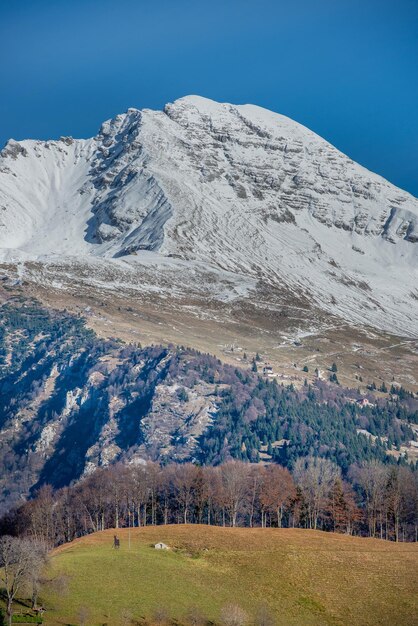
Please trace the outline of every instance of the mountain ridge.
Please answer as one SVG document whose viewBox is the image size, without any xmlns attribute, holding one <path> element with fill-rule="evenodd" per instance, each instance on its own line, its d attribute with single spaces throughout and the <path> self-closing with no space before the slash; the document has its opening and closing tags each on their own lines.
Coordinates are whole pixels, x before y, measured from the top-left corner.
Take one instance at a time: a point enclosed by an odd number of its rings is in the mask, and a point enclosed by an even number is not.
<svg viewBox="0 0 418 626">
<path fill-rule="evenodd" d="M 37 260 L 47 263 L 59 258 L 68 273 L 81 260 L 96 272 L 93 257 L 112 265 L 120 258 L 123 265 L 115 265 L 125 277 L 134 269 L 139 284 L 145 267 L 155 263 L 155 271 L 164 274 L 167 264 L 178 259 L 193 273 L 198 266 L 243 277 L 251 283 L 273 287 L 311 299 L 316 306 L 354 324 L 363 324 L 399 335 L 417 337 L 418 232 L 418 200 L 352 161 L 316 134 L 288 118 L 253 105 L 220 104 L 194 95 L 167 104 L 162 111 L 132 109 L 103 123 L 97 136 L 81 141 L 63 137 L 59 141 L 39 142 L 31 140 L 7 143 L 0 160 L 0 256 L 4 263 Z M 166 293 L 173 296 L 177 279 Z"/>
</svg>

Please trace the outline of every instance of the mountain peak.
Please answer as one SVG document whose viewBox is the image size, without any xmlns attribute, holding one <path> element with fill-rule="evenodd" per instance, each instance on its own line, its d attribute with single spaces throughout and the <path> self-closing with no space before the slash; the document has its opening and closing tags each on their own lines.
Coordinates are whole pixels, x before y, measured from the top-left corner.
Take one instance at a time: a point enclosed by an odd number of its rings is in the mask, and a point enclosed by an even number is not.
<svg viewBox="0 0 418 626">
<path fill-rule="evenodd" d="M 63 139 L 55 142 L 9 142 L 0 158 L 0 253 L 4 257 L 80 259 L 88 266 L 93 258 L 103 258 L 110 265 L 122 257 L 137 267 L 155 255 L 152 261 L 165 266 L 175 258 L 190 267 L 204 267 L 268 285 L 307 293 L 325 308 L 351 320 L 359 320 L 408 335 L 417 331 L 416 298 L 418 279 L 418 200 L 357 164 L 310 130 L 283 116 L 252 105 L 230 105 L 191 94 L 165 106 L 164 112 L 131 108 L 103 124 L 96 138 L 88 140 Z"/>
<path fill-rule="evenodd" d="M 213 111 L 225 106 L 232 106 L 228 103 L 221 103 L 209 98 L 194 94 L 190 94 L 177 99 L 171 104 L 176 105 L 184 105 L 182 104 L 193 106 L 201 110 Z M 167 104 L 170 105 L 170 103 Z"/>
</svg>

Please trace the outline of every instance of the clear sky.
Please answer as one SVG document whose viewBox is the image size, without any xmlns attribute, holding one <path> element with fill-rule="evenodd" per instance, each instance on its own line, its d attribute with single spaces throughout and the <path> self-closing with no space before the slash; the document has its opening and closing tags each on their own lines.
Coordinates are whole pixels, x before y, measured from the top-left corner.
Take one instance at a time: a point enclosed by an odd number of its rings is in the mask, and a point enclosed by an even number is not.
<svg viewBox="0 0 418 626">
<path fill-rule="evenodd" d="M 165 103 L 187 94 L 196 94 L 231 103 L 254 103 L 284 114 L 306 125 L 362 164 L 418 196 L 418 0 L 91 0 L 0 0 L 0 144 L 10 138 L 53 138 L 63 135 L 86 137 L 94 135 L 102 121 L 130 107 L 162 108 Z"/>
</svg>

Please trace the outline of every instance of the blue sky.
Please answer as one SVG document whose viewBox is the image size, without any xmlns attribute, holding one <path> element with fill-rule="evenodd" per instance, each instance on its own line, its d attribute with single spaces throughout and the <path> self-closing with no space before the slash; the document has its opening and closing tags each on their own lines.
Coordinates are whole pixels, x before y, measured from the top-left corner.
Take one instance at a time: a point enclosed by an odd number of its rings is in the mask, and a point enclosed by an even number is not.
<svg viewBox="0 0 418 626">
<path fill-rule="evenodd" d="M 204 1 L 174 0 L 0 0 L 0 144 L 10 138 L 52 138 L 64 135 L 87 137 L 95 134 L 102 121 L 132 106 L 158 108 L 182 95 L 197 94 L 221 101 L 258 104 L 286 115 L 306 125 L 361 163 L 418 196 L 418 0 L 412 0 L 221 0 Z"/>
</svg>

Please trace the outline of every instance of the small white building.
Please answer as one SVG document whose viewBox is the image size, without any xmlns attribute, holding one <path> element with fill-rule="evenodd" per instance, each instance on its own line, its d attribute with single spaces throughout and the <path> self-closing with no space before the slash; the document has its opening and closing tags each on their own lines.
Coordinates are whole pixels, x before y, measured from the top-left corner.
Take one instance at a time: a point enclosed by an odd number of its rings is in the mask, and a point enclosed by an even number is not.
<svg viewBox="0 0 418 626">
<path fill-rule="evenodd" d="M 366 398 L 363 398 L 359 400 L 358 399 L 357 404 L 361 407 L 370 407 L 372 408 L 376 405 L 372 403 Z"/>
<path fill-rule="evenodd" d="M 165 543 L 161 542 L 157 543 L 154 545 L 155 549 L 164 550 L 168 550 L 169 548 Z"/>
</svg>

